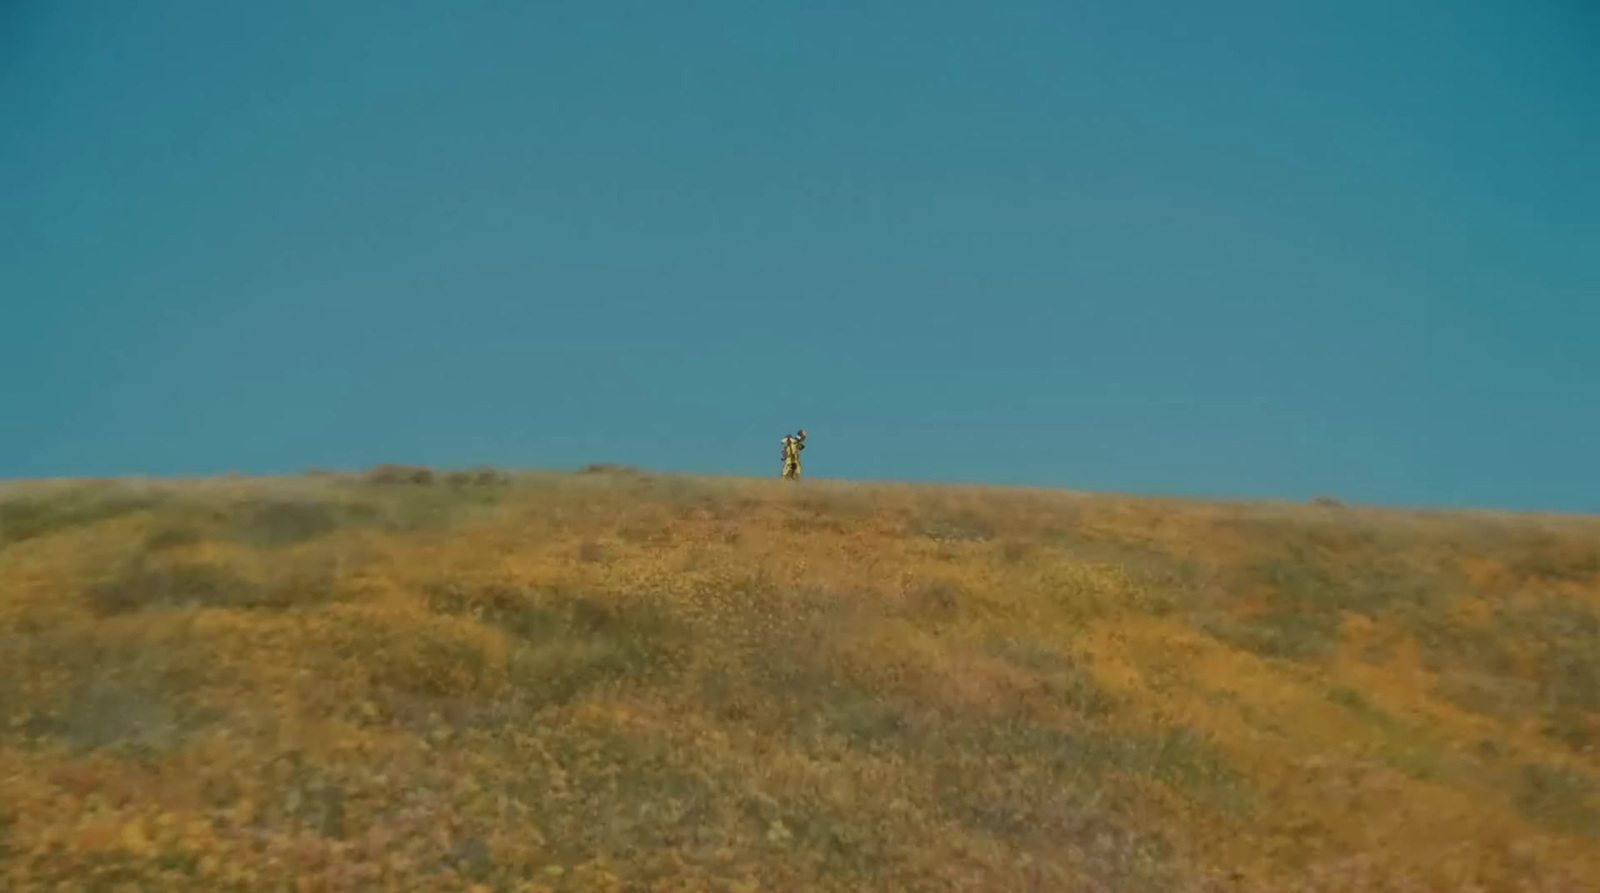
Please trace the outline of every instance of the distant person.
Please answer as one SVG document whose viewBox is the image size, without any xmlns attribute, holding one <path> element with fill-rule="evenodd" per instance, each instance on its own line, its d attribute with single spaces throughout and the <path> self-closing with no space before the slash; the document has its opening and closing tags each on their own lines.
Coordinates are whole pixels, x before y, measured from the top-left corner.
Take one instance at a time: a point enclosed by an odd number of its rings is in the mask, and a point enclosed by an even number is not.
<svg viewBox="0 0 1600 893">
<path fill-rule="evenodd" d="M 800 453 L 805 447 L 806 432 L 801 428 L 796 435 L 786 435 L 783 439 L 783 478 L 787 480 L 798 480 L 801 473 Z"/>
<path fill-rule="evenodd" d="M 782 477 L 787 480 L 793 478 L 798 472 L 798 460 L 794 435 L 785 435 L 782 439 Z"/>
</svg>

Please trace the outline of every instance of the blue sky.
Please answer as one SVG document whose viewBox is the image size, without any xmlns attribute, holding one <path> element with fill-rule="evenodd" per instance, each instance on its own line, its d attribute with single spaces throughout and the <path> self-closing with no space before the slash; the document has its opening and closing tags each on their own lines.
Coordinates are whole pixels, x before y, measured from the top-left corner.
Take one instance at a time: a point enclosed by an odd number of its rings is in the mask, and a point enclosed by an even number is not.
<svg viewBox="0 0 1600 893">
<path fill-rule="evenodd" d="M 1585 0 L 962 2 L 396 3 L 18 2 L 0 5 L 0 394 L 0 477 L 292 471 L 385 462 L 561 467 L 608 460 L 667 470 L 777 476 L 781 434 L 807 427 L 809 476 L 1007 483 L 1145 493 L 1302 499 L 1318 493 L 1387 504 L 1600 510 L 1600 9 Z"/>
</svg>

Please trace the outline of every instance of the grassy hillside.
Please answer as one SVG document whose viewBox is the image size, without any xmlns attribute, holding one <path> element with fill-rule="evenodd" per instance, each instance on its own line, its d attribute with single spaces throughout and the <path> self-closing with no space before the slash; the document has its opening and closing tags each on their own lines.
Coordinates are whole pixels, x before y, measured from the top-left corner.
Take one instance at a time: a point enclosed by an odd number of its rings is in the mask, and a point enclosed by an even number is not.
<svg viewBox="0 0 1600 893">
<path fill-rule="evenodd" d="M 1579 891 L 1600 886 L 1600 520 L 1123 499 L 1048 492 L 682 479 L 613 471 L 568 475 L 412 475 L 396 469 L 373 475 L 159 483 L 18 483 L 0 487 L 0 886 L 8 890 L 981 891 Z"/>
</svg>

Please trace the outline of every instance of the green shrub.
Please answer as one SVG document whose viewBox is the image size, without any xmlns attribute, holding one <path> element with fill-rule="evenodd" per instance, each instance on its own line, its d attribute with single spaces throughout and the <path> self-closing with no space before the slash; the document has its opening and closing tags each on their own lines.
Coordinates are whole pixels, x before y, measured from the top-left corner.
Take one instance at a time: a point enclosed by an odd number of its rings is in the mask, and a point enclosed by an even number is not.
<svg viewBox="0 0 1600 893">
<path fill-rule="evenodd" d="M 951 512 L 938 512 L 927 518 L 918 517 L 913 523 L 914 532 L 921 536 L 943 544 L 971 543 L 986 542 L 995 536 L 994 525 L 986 518 L 971 509 Z"/>
<path fill-rule="evenodd" d="M 1600 784 L 1586 775 L 1563 767 L 1540 764 L 1527 764 L 1522 767 L 1522 785 L 1516 801 L 1519 811 L 1530 820 L 1563 832 L 1584 837 L 1600 837 Z"/>
<path fill-rule="evenodd" d="M 0 500 L 0 548 L 10 544 L 49 535 L 62 530 L 85 525 L 157 507 L 168 499 L 164 494 L 151 491 L 135 491 L 114 483 L 94 482 L 75 485 L 59 490 L 25 494 Z"/>
<path fill-rule="evenodd" d="M 1091 672 L 1066 654 L 1042 646 L 1035 642 L 1012 638 L 989 643 L 990 652 L 997 656 L 1033 672 L 1041 681 L 1043 690 L 1054 700 L 1078 714 L 1089 717 L 1104 716 L 1116 708 L 1116 700 L 1102 688 Z"/>
<path fill-rule="evenodd" d="M 454 488 L 479 487 L 499 487 L 508 485 L 511 481 L 509 476 L 487 466 L 470 469 L 454 471 L 445 474 L 444 479 L 445 483 Z"/>
<path fill-rule="evenodd" d="M 205 538 L 204 532 L 198 524 L 185 520 L 167 519 L 157 525 L 144 540 L 144 548 L 151 552 L 158 552 L 197 544 Z"/>
<path fill-rule="evenodd" d="M 364 476 L 365 483 L 379 486 L 410 485 L 426 486 L 434 483 L 434 472 L 428 468 L 393 464 L 383 464 L 370 469 Z"/>
<path fill-rule="evenodd" d="M 662 610 L 642 598 L 612 602 L 507 583 L 467 584 L 445 580 L 429 584 L 423 592 L 430 609 L 449 615 L 470 616 L 503 629 L 520 640 L 510 659 L 509 674 L 524 703 L 562 703 L 601 680 L 627 676 L 642 677 L 663 667 L 663 659 L 678 640 L 678 627 Z"/>
<path fill-rule="evenodd" d="M 970 596 L 958 583 L 945 580 L 929 580 L 916 585 L 908 595 L 908 606 L 911 617 L 915 620 L 936 626 L 947 624 L 959 619 L 964 609 L 964 603 Z"/>
<path fill-rule="evenodd" d="M 233 505 L 230 511 L 229 526 L 237 537 L 258 546 L 272 547 L 289 545 L 321 537 L 337 529 L 346 522 L 347 512 L 340 505 L 324 501 L 277 499 L 252 499 Z"/>
<path fill-rule="evenodd" d="M 202 607 L 243 609 L 286 608 L 325 601 L 331 595 L 332 567 L 319 564 L 284 567 L 269 581 L 258 581 L 227 564 L 204 562 L 165 562 L 142 556 L 128 562 L 110 578 L 88 585 L 84 594 L 93 612 L 103 616 L 125 613 L 151 608 Z"/>
</svg>

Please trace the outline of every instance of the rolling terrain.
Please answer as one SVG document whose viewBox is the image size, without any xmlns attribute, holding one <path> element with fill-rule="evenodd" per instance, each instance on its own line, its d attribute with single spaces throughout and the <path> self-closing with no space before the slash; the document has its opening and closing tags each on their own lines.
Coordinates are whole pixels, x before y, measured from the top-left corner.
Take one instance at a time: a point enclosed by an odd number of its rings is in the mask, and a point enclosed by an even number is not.
<svg viewBox="0 0 1600 893">
<path fill-rule="evenodd" d="M 687 478 L 600 467 L 581 473 L 433 472 L 387 466 L 368 473 L 186 481 L 18 482 L 0 485 L 0 887 L 8 890 L 577 891 L 1600 891 L 1600 518 L 1145 499 L 1048 491 Z"/>
</svg>

